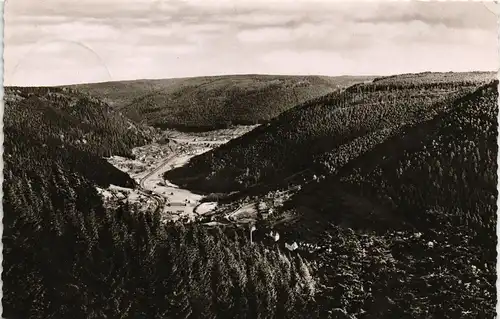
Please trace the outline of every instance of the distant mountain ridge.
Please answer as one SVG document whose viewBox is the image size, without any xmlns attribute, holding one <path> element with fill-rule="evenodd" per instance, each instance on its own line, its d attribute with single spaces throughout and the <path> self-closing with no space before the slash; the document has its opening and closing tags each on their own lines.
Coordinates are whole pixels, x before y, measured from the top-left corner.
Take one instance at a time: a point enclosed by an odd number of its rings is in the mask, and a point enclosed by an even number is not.
<svg viewBox="0 0 500 319">
<path fill-rule="evenodd" d="M 370 81 L 374 77 L 360 76 L 341 76 L 337 77 L 315 76 L 250 75 L 225 75 L 216 76 L 155 80 L 122 81 L 75 85 L 70 87 L 102 99 L 134 121 L 162 128 L 175 128 L 181 130 L 209 130 L 227 127 L 232 125 L 265 123 L 285 111 L 308 100 L 330 93 L 358 82 Z"/>
</svg>

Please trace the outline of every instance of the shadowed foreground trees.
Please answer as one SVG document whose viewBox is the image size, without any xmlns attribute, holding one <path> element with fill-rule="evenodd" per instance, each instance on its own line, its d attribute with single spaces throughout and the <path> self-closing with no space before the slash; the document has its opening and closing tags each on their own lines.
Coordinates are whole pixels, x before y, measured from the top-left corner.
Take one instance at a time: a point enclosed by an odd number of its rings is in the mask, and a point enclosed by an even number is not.
<svg viewBox="0 0 500 319">
<path fill-rule="evenodd" d="M 128 175 L 117 170 L 100 157 L 109 153 L 128 155 L 131 147 L 146 142 L 141 127 L 137 128 L 101 103 L 72 92 L 50 88 L 10 88 L 6 107 L 3 200 L 4 215 L 3 318 L 214 318 L 229 314 L 234 318 L 270 318 L 276 315 L 294 318 L 302 316 L 313 295 L 315 282 L 306 270 L 310 266 L 303 260 L 260 245 L 249 245 L 246 238 L 237 231 L 224 232 L 199 226 L 173 226 L 166 228 L 156 216 L 134 212 L 131 207 L 124 206 L 115 211 L 104 209 L 94 186 L 106 187 L 110 184 L 133 187 L 134 183 Z"/>
<path fill-rule="evenodd" d="M 249 245 L 245 231 L 242 235 L 238 230 L 223 232 L 220 228 L 211 229 L 201 226 L 165 226 L 159 222 L 159 216 L 136 213 L 125 205 L 116 211 L 105 211 L 91 181 L 66 171 L 61 166 L 35 174 L 11 170 L 6 174 L 4 210 L 4 297 L 3 301 L 4 317 L 11 318 L 185 318 L 225 317 L 228 313 L 233 318 L 272 318 L 276 316 L 294 318 L 304 315 L 305 308 L 313 296 L 315 283 L 304 260 L 261 245 Z"/>
<path fill-rule="evenodd" d="M 388 139 L 369 152 L 348 163 L 339 172 L 332 172 L 329 177 L 317 183 L 311 183 L 302 189 L 289 204 L 288 208 L 305 207 L 333 223 L 318 240 L 318 246 L 326 246 L 330 249 L 318 253 L 315 271 L 324 293 L 319 293 L 318 303 L 344 309 L 346 313 L 379 318 L 403 317 L 464 318 L 493 318 L 495 313 L 497 193 L 497 147 L 498 81 L 493 81 L 452 104 L 448 111 L 426 122 L 402 128 L 397 135 Z M 317 233 L 321 229 L 317 226 L 311 231 Z"/>
</svg>

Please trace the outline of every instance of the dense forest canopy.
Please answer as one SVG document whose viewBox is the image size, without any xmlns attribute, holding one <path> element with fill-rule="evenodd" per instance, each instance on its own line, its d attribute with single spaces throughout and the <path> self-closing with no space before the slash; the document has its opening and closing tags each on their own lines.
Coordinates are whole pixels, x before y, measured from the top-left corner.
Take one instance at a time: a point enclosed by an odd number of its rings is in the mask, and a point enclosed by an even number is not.
<svg viewBox="0 0 500 319">
<path fill-rule="evenodd" d="M 373 77 L 356 77 L 344 76 L 336 77 L 314 76 L 245 75 L 230 75 L 226 76 L 217 76 L 156 80 L 145 80 L 112 82 L 78 85 L 72 87 L 104 99 L 127 116 L 135 121 L 162 128 L 174 128 L 187 131 L 209 130 L 228 127 L 232 125 L 247 125 L 263 123 L 268 121 L 283 112 L 303 102 L 337 90 L 355 83 L 369 80 Z"/>
</svg>

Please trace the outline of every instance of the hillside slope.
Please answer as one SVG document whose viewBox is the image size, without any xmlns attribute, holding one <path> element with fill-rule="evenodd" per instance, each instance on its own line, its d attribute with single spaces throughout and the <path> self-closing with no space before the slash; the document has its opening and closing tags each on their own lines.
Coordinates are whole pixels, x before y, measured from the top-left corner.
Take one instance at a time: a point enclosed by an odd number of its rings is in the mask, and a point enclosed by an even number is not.
<svg viewBox="0 0 500 319">
<path fill-rule="evenodd" d="M 149 129 L 134 125 L 102 103 L 71 91 L 51 88 L 7 88 L 5 112 L 4 174 L 3 193 L 3 284 L 2 317 L 15 319 L 28 318 L 39 319 L 80 318 L 151 318 L 226 317 L 228 313 L 235 318 L 251 317 L 272 318 L 308 318 L 306 308 L 313 300 L 315 282 L 309 271 L 311 266 L 299 256 L 286 255 L 276 249 L 270 250 L 263 246 L 248 244 L 246 232 L 236 231 L 226 233 L 199 225 L 165 227 L 158 214 L 142 214 L 125 204 L 115 210 L 104 208 L 95 186 L 105 187 L 111 184 L 132 187 L 133 182 L 128 175 L 118 170 L 101 158 L 104 154 L 130 154 L 130 148 L 148 140 Z"/>
<path fill-rule="evenodd" d="M 50 316 L 55 311 L 50 304 L 57 299 L 56 294 L 67 294 L 69 289 L 62 284 L 57 292 L 46 287 L 55 285 L 54 277 L 48 276 L 45 268 L 64 272 L 63 267 L 73 267 L 67 253 L 78 249 L 75 243 L 95 232 L 96 228 L 103 221 L 104 213 L 101 199 L 94 186 L 108 187 L 110 183 L 133 188 L 134 180 L 105 161 L 101 156 L 116 153 L 130 155 L 130 148 L 147 140 L 147 131 L 137 127 L 129 128 L 130 122 L 107 108 L 104 104 L 72 91 L 55 88 L 35 88 L 7 87 L 5 91 L 4 124 L 4 142 L 3 223 L 4 271 L 2 275 L 4 286 L 3 315 L 12 318 L 41 318 Z M 56 265 L 56 260 L 64 261 Z"/>
<path fill-rule="evenodd" d="M 404 317 L 475 318 L 494 318 L 496 298 L 496 268 L 497 176 L 498 80 L 455 102 L 449 111 L 425 122 L 403 128 L 398 135 L 390 138 L 321 181 L 307 185 L 287 204 L 287 208 L 298 212 L 302 217 L 294 226 L 301 230 L 299 238 L 320 237 L 316 244 L 330 249 L 318 253 L 316 257 L 321 265 L 317 271 L 325 280 L 324 301 L 338 307 L 345 307 L 348 313 L 358 314 L 366 312 L 380 318 Z M 288 232 L 295 227 L 287 225 Z"/>
<path fill-rule="evenodd" d="M 57 140 L 61 147 L 70 146 L 75 147 L 80 150 L 102 156 L 111 154 L 131 156 L 130 148 L 136 145 L 141 145 L 152 140 L 156 130 L 145 126 L 138 125 L 116 112 L 105 103 L 100 100 L 70 89 L 35 87 L 24 88 L 20 87 L 7 87 L 5 93 L 5 127 L 22 129 L 33 138 L 37 139 L 41 144 L 47 139 Z"/>
<path fill-rule="evenodd" d="M 290 206 L 297 207 L 307 207 L 324 212 L 337 221 L 346 223 L 350 226 L 383 228 L 389 226 L 384 223 L 389 222 L 391 227 L 403 227 L 403 224 L 395 225 L 395 221 L 408 221 L 407 225 L 425 227 L 419 219 L 423 212 L 429 209 L 445 210 L 458 214 L 460 218 L 457 222 L 471 224 L 476 223 L 491 230 L 496 209 L 496 181 L 497 129 L 496 116 L 498 112 L 497 101 L 498 97 L 497 82 L 495 81 L 456 101 L 449 110 L 427 121 L 401 128 L 398 134 L 387 139 L 369 151 L 352 160 L 339 170 L 331 170 L 322 181 L 309 184 L 296 195 Z"/>
<path fill-rule="evenodd" d="M 336 169 L 398 132 L 398 128 L 403 125 L 425 121 L 446 110 L 452 101 L 473 91 L 480 85 L 494 78 L 494 73 L 466 73 L 438 74 L 430 73 L 413 75 L 417 80 L 413 82 L 408 80 L 409 75 L 379 80 L 373 83 L 355 85 L 340 93 L 336 92 L 307 102 L 284 113 L 270 122 L 214 150 L 193 158 L 187 166 L 167 172 L 167 177 L 176 183 L 199 191 L 214 192 L 226 192 L 245 189 L 251 186 L 281 182 L 297 172 L 308 171 L 312 173 Z"/>
<path fill-rule="evenodd" d="M 374 77 L 355 77 L 343 76 L 339 77 L 307 76 L 249 75 L 232 75 L 228 76 L 217 76 L 156 80 L 141 80 L 87 84 L 72 86 L 104 100 L 127 116 L 135 121 L 162 128 L 176 128 L 182 130 L 208 130 L 241 124 L 254 124 L 266 122 L 288 109 L 307 100 L 326 94 L 355 83 L 372 79 Z"/>
</svg>

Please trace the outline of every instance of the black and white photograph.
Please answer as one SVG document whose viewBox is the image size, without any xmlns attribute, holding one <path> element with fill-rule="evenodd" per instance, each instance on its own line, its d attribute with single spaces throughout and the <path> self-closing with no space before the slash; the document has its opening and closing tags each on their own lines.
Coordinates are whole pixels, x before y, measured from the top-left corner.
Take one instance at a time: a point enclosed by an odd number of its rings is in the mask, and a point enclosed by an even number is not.
<svg viewBox="0 0 500 319">
<path fill-rule="evenodd" d="M 499 5 L 493 2 L 270 0 L 8 0 L 3 3 L 3 48 L 2 319 L 73 319 L 320 318 L 361 319 L 384 318 L 495 318 L 497 301 L 497 158 L 499 38 Z"/>
</svg>

